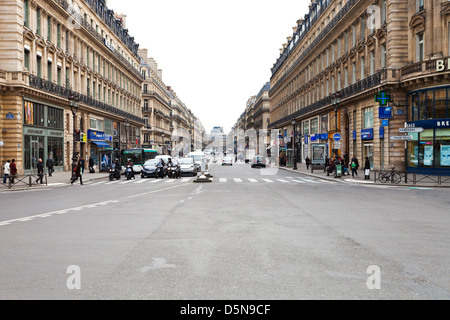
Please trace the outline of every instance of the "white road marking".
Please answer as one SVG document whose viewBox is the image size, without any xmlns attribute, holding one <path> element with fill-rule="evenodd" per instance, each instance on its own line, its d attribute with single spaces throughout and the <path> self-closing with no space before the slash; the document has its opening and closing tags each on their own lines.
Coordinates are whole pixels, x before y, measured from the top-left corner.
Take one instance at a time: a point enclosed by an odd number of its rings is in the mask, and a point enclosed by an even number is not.
<svg viewBox="0 0 450 320">
<path fill-rule="evenodd" d="M 161 180 L 156 179 L 151 181 L 148 183 L 156 183 L 162 181 L 162 180 Z"/>
<path fill-rule="evenodd" d="M 183 183 L 189 182 L 191 179 L 192 178 L 184 178 L 180 181 Z"/>
<path fill-rule="evenodd" d="M 90 185 L 94 186 L 104 184 L 108 181 L 103 181 L 101 182 L 93 183 Z"/>
<path fill-rule="evenodd" d="M 234 181 L 238 183 L 244 182 L 241 180 L 243 179 L 238 178 L 234 178 Z"/>
<path fill-rule="evenodd" d="M 293 182 L 300 183 L 300 184 L 304 184 L 305 182 L 306 181 L 294 180 L 293 181 Z"/>
<path fill-rule="evenodd" d="M 167 180 L 166 183 L 172 183 L 176 181 L 177 180 L 171 179 L 169 180 Z"/>
<path fill-rule="evenodd" d="M 125 184 L 133 182 L 133 180 L 129 180 L 121 182 L 118 184 Z"/>
<path fill-rule="evenodd" d="M 220 182 L 222 183 L 226 183 L 227 181 L 227 179 L 225 178 L 220 178 Z"/>
<path fill-rule="evenodd" d="M 144 179 L 140 179 L 142 180 L 136 182 L 136 184 L 141 184 L 145 182 L 146 182 L 148 181 Z"/>
<path fill-rule="evenodd" d="M 259 182 L 255 179 L 251 178 L 247 179 L 252 183 L 257 183 Z"/>
<path fill-rule="evenodd" d="M 281 179 L 277 179 L 277 181 L 284 183 L 288 183 L 289 182 Z"/>
<path fill-rule="evenodd" d="M 119 183 L 119 181 L 114 181 L 106 183 L 106 185 L 111 185 L 112 184 Z"/>
<path fill-rule="evenodd" d="M 261 179 L 264 181 L 268 183 L 273 183 L 273 181 L 269 179 Z"/>
</svg>

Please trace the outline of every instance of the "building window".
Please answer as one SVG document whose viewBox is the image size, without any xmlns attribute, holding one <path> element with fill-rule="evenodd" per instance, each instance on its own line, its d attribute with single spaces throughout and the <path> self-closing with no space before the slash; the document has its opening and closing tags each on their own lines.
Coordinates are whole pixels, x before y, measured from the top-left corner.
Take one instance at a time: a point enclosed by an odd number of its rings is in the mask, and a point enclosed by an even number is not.
<svg viewBox="0 0 450 320">
<path fill-rule="evenodd" d="M 356 45 L 356 26 L 354 25 L 352 25 L 352 47 L 355 47 Z"/>
<path fill-rule="evenodd" d="M 424 10 L 424 0 L 416 0 L 416 12 L 420 12 L 420 11 Z"/>
<path fill-rule="evenodd" d="M 382 68 L 386 68 L 387 54 L 386 46 L 387 45 L 383 44 L 381 46 L 381 66 Z"/>
<path fill-rule="evenodd" d="M 424 34 L 422 33 L 417 35 L 416 36 L 416 62 L 422 62 L 424 59 Z"/>
<path fill-rule="evenodd" d="M 61 24 L 58 23 L 57 26 L 57 47 L 61 48 Z"/>
<path fill-rule="evenodd" d="M 348 34 L 347 30 L 344 34 L 344 51 L 347 52 L 348 52 Z"/>
<path fill-rule="evenodd" d="M 375 73 L 375 53 L 376 52 L 372 51 L 370 53 L 370 76 L 374 75 Z"/>
<path fill-rule="evenodd" d="M 24 0 L 24 8 L 23 6 L 24 12 L 24 26 L 28 27 L 28 28 L 30 27 L 29 14 L 29 0 Z"/>
<path fill-rule="evenodd" d="M 368 129 L 373 128 L 373 109 L 374 108 L 371 107 L 363 109 L 363 113 L 364 119 L 363 118 L 364 124 L 364 129 Z"/>
<path fill-rule="evenodd" d="M 39 56 L 37 56 L 37 77 L 42 78 L 42 58 Z"/>
<path fill-rule="evenodd" d="M 65 38 L 66 36 L 65 42 L 66 52 L 70 52 L 69 51 L 70 34 L 68 30 L 66 30 L 66 33 Z"/>
<path fill-rule="evenodd" d="M 347 86 L 348 88 L 349 83 L 348 82 L 348 68 L 346 67 L 344 71 L 344 79 L 345 77 L 344 82 L 345 89 Z"/>
<path fill-rule="evenodd" d="M 24 52 L 24 65 L 27 70 L 30 71 L 30 51 L 25 49 Z"/>
<path fill-rule="evenodd" d="M 40 35 L 41 33 L 41 10 L 42 9 L 38 8 L 36 10 L 36 33 Z"/>
<path fill-rule="evenodd" d="M 365 58 L 363 57 L 361 57 L 361 67 L 360 65 L 361 69 L 361 79 L 362 81 L 365 77 Z"/>
<path fill-rule="evenodd" d="M 47 17 L 47 40 L 51 42 L 52 40 L 52 30 L 51 17 L 49 17 L 51 16 Z"/>
<path fill-rule="evenodd" d="M 50 61 L 48 61 L 47 66 L 47 80 L 51 82 L 52 82 L 52 62 Z"/>
<path fill-rule="evenodd" d="M 360 35 L 360 39 L 361 41 L 365 40 L 365 35 L 366 21 L 364 17 L 361 18 Z"/>
<path fill-rule="evenodd" d="M 352 84 L 355 84 L 356 82 L 356 62 L 353 62 L 352 65 Z"/>
<path fill-rule="evenodd" d="M 60 87 L 61 86 L 62 76 L 62 71 L 60 66 L 58 66 L 57 71 L 57 83 Z"/>
<path fill-rule="evenodd" d="M 381 25 L 384 25 L 386 23 L 387 19 L 387 13 L 386 8 L 387 10 L 386 4 L 386 0 L 382 0 L 381 3 Z"/>
<path fill-rule="evenodd" d="M 337 79 L 338 85 L 338 91 L 342 90 L 341 89 L 341 73 L 339 70 Z"/>
</svg>

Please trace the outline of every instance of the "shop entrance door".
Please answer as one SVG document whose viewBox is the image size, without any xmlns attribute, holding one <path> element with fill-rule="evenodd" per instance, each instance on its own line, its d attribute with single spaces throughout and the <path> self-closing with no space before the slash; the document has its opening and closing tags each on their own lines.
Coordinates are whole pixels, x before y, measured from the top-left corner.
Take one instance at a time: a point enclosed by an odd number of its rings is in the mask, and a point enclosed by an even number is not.
<svg viewBox="0 0 450 320">
<path fill-rule="evenodd" d="M 374 167 L 374 155 L 373 157 L 374 149 L 374 145 L 372 144 L 365 144 L 364 147 L 364 157 L 361 164 L 363 166 L 365 162 L 365 158 L 368 157 L 370 162 L 371 168 L 372 171 Z"/>
<path fill-rule="evenodd" d="M 24 170 L 34 170 L 37 168 L 37 164 L 40 158 L 44 159 L 44 153 L 43 142 L 44 138 L 35 136 L 25 136 L 24 159 Z"/>
</svg>

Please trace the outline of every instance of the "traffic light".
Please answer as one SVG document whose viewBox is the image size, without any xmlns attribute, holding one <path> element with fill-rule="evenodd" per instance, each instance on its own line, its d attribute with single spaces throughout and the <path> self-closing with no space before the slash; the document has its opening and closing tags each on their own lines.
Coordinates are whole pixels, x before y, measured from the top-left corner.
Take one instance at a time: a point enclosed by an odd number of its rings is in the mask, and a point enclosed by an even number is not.
<svg viewBox="0 0 450 320">
<path fill-rule="evenodd" d="M 75 140 L 76 142 L 80 142 L 81 140 L 81 131 L 79 130 L 75 130 Z"/>
</svg>

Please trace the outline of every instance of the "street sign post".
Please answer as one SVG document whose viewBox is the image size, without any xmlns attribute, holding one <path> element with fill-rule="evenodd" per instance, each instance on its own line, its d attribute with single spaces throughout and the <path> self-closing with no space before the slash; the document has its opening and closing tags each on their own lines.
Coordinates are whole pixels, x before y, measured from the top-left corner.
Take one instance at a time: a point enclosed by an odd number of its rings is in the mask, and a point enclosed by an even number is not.
<svg viewBox="0 0 450 320">
<path fill-rule="evenodd" d="M 401 133 L 420 133 L 424 131 L 424 128 L 418 127 L 416 128 L 400 128 L 399 131 Z"/>
<path fill-rule="evenodd" d="M 337 133 L 336 132 L 333 136 L 334 141 L 336 142 L 340 142 L 342 139 L 342 138 L 341 134 Z"/>
<path fill-rule="evenodd" d="M 405 136 L 394 136 L 390 137 L 390 140 L 408 141 L 412 140 L 413 138 L 411 136 L 407 135 Z"/>
</svg>

